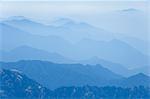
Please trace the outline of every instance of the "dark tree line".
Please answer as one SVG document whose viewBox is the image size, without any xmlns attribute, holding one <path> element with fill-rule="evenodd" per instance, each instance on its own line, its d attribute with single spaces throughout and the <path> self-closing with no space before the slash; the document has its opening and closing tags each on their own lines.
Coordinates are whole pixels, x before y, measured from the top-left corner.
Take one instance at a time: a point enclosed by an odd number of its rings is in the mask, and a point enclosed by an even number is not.
<svg viewBox="0 0 150 99">
<path fill-rule="evenodd" d="M 102 99 L 100 98 L 105 99 L 149 99 L 150 97 L 150 88 L 142 86 L 131 88 L 112 87 L 106 86 L 108 87 L 101 87 L 89 86 L 85 86 L 83 87 L 65 87 L 59 88 L 53 91 L 52 97 L 63 98 L 74 98 L 91 99 Z"/>
</svg>

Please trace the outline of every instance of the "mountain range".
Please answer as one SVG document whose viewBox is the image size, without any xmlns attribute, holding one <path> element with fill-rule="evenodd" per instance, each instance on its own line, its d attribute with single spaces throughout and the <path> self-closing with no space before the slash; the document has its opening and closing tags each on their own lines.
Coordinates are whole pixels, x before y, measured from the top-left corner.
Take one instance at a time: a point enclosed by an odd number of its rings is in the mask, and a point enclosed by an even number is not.
<svg viewBox="0 0 150 99">
<path fill-rule="evenodd" d="M 122 86 L 126 86 L 131 87 L 135 85 L 140 86 L 141 85 L 150 86 L 150 77 L 146 75 L 142 74 L 144 73 L 140 73 L 138 74 L 137 74 L 127 78 L 128 79 L 124 79 L 121 83 Z"/>
<path fill-rule="evenodd" d="M 96 85 L 100 86 L 111 80 L 115 79 L 119 79 L 123 77 L 121 76 L 116 74 L 109 70 L 105 68 L 100 65 L 91 65 L 73 64 L 58 64 L 45 61 L 38 61 L 34 60 L 32 61 L 27 61 L 9 62 L 1 62 L 0 65 L 2 68 L 9 69 L 16 69 L 23 72 L 25 74 L 31 78 L 36 80 L 38 82 L 47 87 L 51 89 L 63 86 L 79 86 L 88 84 L 92 85 Z M 105 74 L 105 76 L 102 75 Z"/>
<path fill-rule="evenodd" d="M 134 76 L 128 77 L 127 78 L 117 74 L 107 69 L 100 65 L 91 65 L 73 64 L 59 64 L 53 63 L 46 61 L 40 61 L 36 60 L 28 61 L 30 60 L 26 61 L 10 62 L 0 62 L 0 64 L 1 68 L 8 69 L 15 69 L 21 71 L 32 79 L 36 80 L 38 82 L 46 87 L 50 89 L 54 89 L 63 86 L 79 86 L 86 85 L 105 86 L 109 85 L 118 86 L 129 87 L 133 87 L 137 85 L 141 85 L 148 86 L 149 84 L 149 76 L 147 76 L 141 73 Z M 105 73 L 105 77 L 104 75 Z"/>
<path fill-rule="evenodd" d="M 148 15 L 146 12 L 132 8 L 103 13 L 96 15 L 97 17 L 86 16 L 84 20 L 78 16 L 79 20 L 74 17 L 68 16 L 62 17 L 45 24 L 28 17 L 22 16 L 12 16 L 5 19 L 0 19 L 0 97 L 3 99 L 19 98 L 28 99 L 39 99 L 60 98 L 64 99 L 68 98 L 70 99 L 74 98 L 83 99 L 99 99 L 103 98 L 110 99 L 149 99 L 150 95 L 150 78 L 149 67 L 150 63 L 149 42 L 148 19 Z"/>
<path fill-rule="evenodd" d="M 76 22 L 70 19 L 65 18 L 67 19 L 62 18 L 55 21 L 54 25 L 45 25 L 41 23 L 36 22 L 22 16 L 17 16 L 14 18 L 10 18 L 6 20 L 5 20 L 1 22 L 11 26 L 18 28 L 22 30 L 33 34 L 45 36 L 52 35 L 59 36 L 65 39 L 70 41 L 71 42 L 79 41 L 84 38 L 87 38 L 101 40 L 107 40 L 105 41 L 112 39 L 113 35 L 113 34 L 105 30 L 97 28 L 87 23 L 81 22 Z M 55 24 L 56 22 L 63 25 L 56 26 Z M 98 38 L 101 37 L 103 38 Z"/>
<path fill-rule="evenodd" d="M 23 45 L 24 46 L 20 46 L 16 48 L 9 51 L 0 51 L 2 52 L 1 54 L 1 58 L 0 60 L 3 61 L 9 61 L 7 62 L 12 61 L 27 60 L 44 60 L 51 61 L 57 63 L 70 63 L 74 61 L 69 59 L 68 58 L 56 53 L 51 53 L 44 50 L 34 48 L 29 46 Z"/>
<path fill-rule="evenodd" d="M 15 63 L 15 61 L 24 60 L 41 60 L 50 61 L 56 63 L 77 63 L 93 65 L 100 64 L 104 67 L 112 71 L 117 74 L 125 76 L 125 77 L 133 75 L 133 74 L 142 73 L 149 75 L 148 66 L 144 66 L 139 68 L 134 68 L 136 69 L 131 70 L 127 68 L 123 65 L 118 63 L 116 63 L 106 60 L 100 58 L 95 56 L 96 57 L 92 57 L 88 59 L 82 60 L 72 60 L 57 53 L 51 53 L 41 49 L 39 49 L 24 45 L 25 46 L 20 46 L 16 48 L 9 51 L 2 51 L 1 49 L 1 54 L 0 61 L 10 62 L 14 61 Z"/>
<path fill-rule="evenodd" d="M 117 39 L 113 39 L 113 40 L 107 42 L 101 41 L 95 41 L 88 39 L 83 39 L 83 40 L 77 43 L 76 45 L 77 49 L 78 47 L 81 53 L 82 52 L 78 58 L 82 55 L 87 56 L 85 57 L 90 57 L 90 54 L 96 56 L 97 56 L 103 59 L 118 63 L 122 64 L 129 68 L 132 68 L 133 65 L 133 68 L 143 66 L 145 66 L 149 64 L 149 59 L 147 55 L 145 55 L 133 47 L 126 43 L 122 41 Z M 89 50 L 86 50 L 87 49 Z"/>
<path fill-rule="evenodd" d="M 142 23 L 146 21 L 145 20 L 147 18 L 143 18 L 144 15 L 141 15 L 137 14 L 137 16 L 140 16 L 138 21 L 140 21 L 141 25 L 140 23 L 137 29 L 137 24 L 135 25 L 129 26 L 128 24 L 132 24 L 133 22 L 131 23 L 131 19 L 134 20 L 133 17 L 136 16 L 129 12 L 131 14 L 125 18 L 123 13 L 127 13 L 124 11 L 120 11 L 112 13 L 112 15 L 106 15 L 109 17 L 100 17 L 101 22 L 99 22 L 99 23 L 102 28 L 93 26 L 93 25 L 83 22 L 77 22 L 71 19 L 67 18 L 60 18 L 50 23 L 52 25 L 47 25 L 37 22 L 36 22 L 29 18 L 27 18 L 23 16 L 13 16 L 6 19 L 1 22 L 4 23 L 20 29 L 27 32 L 38 35 L 46 36 L 51 35 L 59 36 L 71 42 L 77 42 L 85 38 L 96 40 L 99 40 L 108 41 L 113 39 L 116 38 L 125 42 L 131 45 L 139 50 L 145 54 L 147 54 L 148 50 L 146 50 L 148 47 L 148 41 L 149 43 L 147 36 L 148 32 L 144 30 L 147 30 L 144 23 Z M 144 40 L 137 37 L 131 36 L 133 31 L 135 31 L 133 32 L 140 35 L 142 34 L 140 37 L 146 36 Z M 123 26 L 121 25 L 116 25 L 121 27 L 119 28 L 115 26 L 114 23 L 119 22 L 116 24 L 122 24 L 122 20 L 126 19 Z M 119 16 L 119 20 L 118 22 L 118 18 L 115 18 Z M 131 35 L 125 35 L 129 33 Z M 113 18 L 109 18 L 112 16 L 113 16 Z M 140 26 L 144 28 L 139 28 Z M 107 16 L 105 15 L 100 15 L 103 16 Z M 113 21 L 117 19 L 117 21 Z M 124 33 L 126 30 L 126 34 Z M 133 23 L 136 23 L 137 21 L 136 19 L 136 22 Z M 139 13 L 138 10 L 137 13 Z M 141 20 L 144 20 L 144 21 L 142 21 Z M 115 31 L 118 30 L 120 31 Z M 106 31 L 105 29 L 106 27 Z"/>
<path fill-rule="evenodd" d="M 2 48 L 0 49 L 10 50 L 23 45 L 26 45 L 37 48 L 42 49 L 51 53 L 58 53 L 73 60 L 80 59 L 80 60 L 90 58 L 96 56 L 103 59 L 124 65 L 128 68 L 138 68 L 142 66 L 146 66 L 150 64 L 148 62 L 149 56 L 145 54 L 144 54 L 137 49 L 133 47 L 129 44 L 121 40 L 112 38 L 112 40 L 105 39 L 104 41 L 97 40 L 85 38 L 75 43 L 71 43 L 69 40 L 65 40 L 65 38 L 61 36 L 62 34 L 63 35 L 70 38 L 69 35 L 65 35 L 59 32 L 56 32 L 60 34 L 60 35 L 54 35 L 55 33 L 48 36 L 40 35 L 35 34 L 31 31 L 26 30 L 16 26 L 22 26 L 20 25 L 14 26 L 16 25 L 9 24 L 10 21 L 11 24 L 11 21 L 15 21 L 16 23 L 16 18 L 15 20 L 13 19 L 14 20 L 8 21 L 10 20 L 2 22 L 0 25 L 2 31 L 1 35 L 0 35 L 2 39 L 1 44 Z M 18 24 L 20 23 L 31 27 L 30 25 L 26 25 L 31 23 L 30 20 L 25 19 L 20 18 L 22 19 L 17 19 L 17 23 L 14 24 Z M 98 36 L 96 32 L 93 33 L 96 34 L 98 38 L 103 38 L 103 36 Z M 80 31 L 80 29 L 76 28 L 76 30 Z M 111 34 L 106 32 L 105 32 L 104 34 Z M 86 31 L 86 35 L 89 35 Z M 78 35 L 77 37 L 83 37 Z M 46 31 L 50 31 L 45 29 L 44 29 Z M 71 34 L 71 36 L 76 37 Z M 24 24 L 24 20 L 26 20 L 25 22 Z M 91 26 L 89 25 L 89 27 L 93 27 Z M 106 36 L 106 37 L 110 37 L 109 36 Z M 42 26 L 37 27 L 38 28 Z M 110 36 L 111 37 L 113 37 L 114 36 Z M 37 24 L 39 23 L 34 23 Z M 72 33 L 75 34 L 77 33 Z M 97 33 L 100 34 L 102 33 Z M 90 37 L 92 36 L 87 36 Z"/>
</svg>

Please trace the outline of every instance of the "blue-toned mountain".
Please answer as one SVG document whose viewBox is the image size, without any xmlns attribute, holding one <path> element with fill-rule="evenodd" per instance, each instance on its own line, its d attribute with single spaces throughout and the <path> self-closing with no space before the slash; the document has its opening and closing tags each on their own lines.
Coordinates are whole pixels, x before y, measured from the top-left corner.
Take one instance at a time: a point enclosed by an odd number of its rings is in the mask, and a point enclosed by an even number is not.
<svg viewBox="0 0 150 99">
<path fill-rule="evenodd" d="M 91 99 L 104 98 L 108 98 L 121 99 L 132 98 L 130 99 L 139 98 L 148 99 L 150 96 L 150 89 L 149 87 L 139 86 L 132 88 L 128 88 L 109 86 L 102 87 L 92 86 L 86 85 L 81 87 L 73 86 L 71 86 L 67 87 L 63 86 L 52 91 L 44 87 L 40 84 L 33 80 L 29 78 L 20 71 L 16 70 L 0 69 L 0 80 L 1 78 L 0 87 L 0 95 L 1 99 L 34 99 L 32 98 L 41 99 L 51 99 L 59 98 L 63 99 L 70 98 L 77 98 L 79 99 L 84 98 L 88 99 L 93 98 Z M 140 74 L 138 75 L 142 75 L 144 74 Z M 147 80 L 147 77 L 146 78 Z"/>
<path fill-rule="evenodd" d="M 22 98 L 28 99 L 30 98 L 34 99 L 32 98 L 40 99 L 47 98 L 50 94 L 51 96 L 51 91 L 35 81 L 29 78 L 25 75 L 19 71 L 17 70 L 11 69 L 13 70 L 0 69 L 0 95 L 1 99 L 12 99 L 12 98 L 14 99 L 19 98 L 24 99 Z"/>
<path fill-rule="evenodd" d="M 105 84 L 111 80 L 119 79 L 123 77 L 121 76 L 116 74 L 109 70 L 105 68 L 100 65 L 91 65 L 73 64 L 58 64 L 45 61 L 36 61 L 32 60 L 34 61 L 27 61 L 9 62 L 0 62 L 0 66 L 3 68 L 10 69 L 16 69 L 21 71 L 28 76 L 33 79 L 34 79 L 45 86 L 49 88 L 56 88 L 62 86 L 75 86 L 90 85 L 104 86 Z"/>
<path fill-rule="evenodd" d="M 27 24 L 23 24 L 24 22 L 21 23 L 24 25 L 29 26 L 31 25 L 26 25 L 32 23 L 36 23 L 33 21 L 29 20 L 26 18 L 20 18 L 18 19 L 13 19 L 3 22 L 0 26 L 2 31 L 0 35 L 0 38 L 2 38 L 1 42 L 2 48 L 0 49 L 5 49 L 7 50 L 15 48 L 19 46 L 26 45 L 36 48 L 41 49 L 43 49 L 49 52 L 56 53 L 58 53 L 66 57 L 68 57 L 72 59 L 78 59 L 78 60 L 90 58 L 94 56 L 96 56 L 102 59 L 110 61 L 121 64 L 129 68 L 138 68 L 142 66 L 149 66 L 148 62 L 149 56 L 146 54 L 144 54 L 134 47 L 124 41 L 117 39 L 108 40 L 107 37 L 114 37 L 112 36 L 106 36 L 110 34 L 111 33 L 104 33 L 99 30 L 95 30 L 95 28 L 90 25 L 86 23 L 79 23 L 79 24 L 83 24 L 80 30 L 78 23 L 75 23 L 71 21 L 71 22 L 65 24 L 71 24 L 73 25 L 62 26 L 55 29 L 53 30 L 57 30 L 57 34 L 56 32 L 52 32 L 52 35 L 48 36 L 45 36 L 37 35 L 36 32 L 31 32 L 25 29 L 16 26 L 22 26 L 20 25 L 16 25 L 19 24 L 21 20 L 26 20 Z M 63 38 L 66 37 L 72 40 L 72 42 L 74 38 L 75 40 L 79 39 L 84 38 L 77 43 L 73 43 L 73 44 Z M 86 39 L 87 36 L 87 38 L 92 37 L 91 34 L 98 38 L 98 40 L 92 39 Z M 18 22 L 13 24 L 9 24 L 9 22 L 13 21 L 17 22 L 16 21 Z M 44 28 L 43 33 L 45 31 L 49 32 L 49 30 L 45 29 Z M 101 37 L 102 38 L 108 41 L 101 41 Z M 69 30 L 69 26 L 71 26 L 71 31 Z M 93 28 L 95 32 L 91 32 L 90 30 L 93 30 Z M 43 26 L 40 26 L 36 28 L 38 31 L 38 28 Z M 82 32 L 84 31 L 82 30 L 86 30 L 88 32 Z M 63 28 L 64 29 L 65 27 L 66 31 L 61 29 Z M 106 38 L 102 35 L 105 34 Z M 60 28 L 61 33 L 60 31 L 59 33 L 59 28 Z M 97 34 L 98 31 L 99 37 Z M 141 45 L 144 45 L 142 44 L 138 43 Z M 89 33 L 87 33 L 90 32 L 90 36 Z M 54 29 L 49 29 L 52 30 Z"/>
<path fill-rule="evenodd" d="M 74 61 L 72 60 L 67 58 L 59 54 L 55 53 L 51 53 L 44 50 L 34 48 L 29 46 L 23 45 L 24 46 L 20 46 L 12 50 L 8 51 L 1 51 L 1 58 L 0 60 L 3 61 L 12 61 L 27 60 L 44 60 L 51 61 L 55 63 L 70 63 Z"/>
</svg>

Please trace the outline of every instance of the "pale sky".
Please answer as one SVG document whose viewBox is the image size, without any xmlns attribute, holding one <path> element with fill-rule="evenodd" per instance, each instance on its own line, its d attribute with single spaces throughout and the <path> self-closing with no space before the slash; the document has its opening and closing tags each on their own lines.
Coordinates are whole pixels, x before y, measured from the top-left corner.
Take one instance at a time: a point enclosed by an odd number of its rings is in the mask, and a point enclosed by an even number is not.
<svg viewBox="0 0 150 99">
<path fill-rule="evenodd" d="M 89 17 L 93 17 L 98 15 L 102 13 L 105 13 L 111 11 L 115 11 L 125 9 L 133 8 L 145 11 L 147 6 L 147 3 L 142 1 L 136 1 L 134 0 L 134 2 L 128 1 L 124 2 L 106 1 L 99 1 L 86 2 L 83 0 L 83 2 L 76 1 L 64 2 L 58 2 L 58 1 L 52 2 L 51 1 L 53 0 L 49 0 L 50 2 L 30 2 L 24 2 L 23 0 L 19 0 L 23 2 L 5 2 L 4 1 L 2 2 L 0 2 L 0 18 L 3 18 L 11 16 L 15 16 L 19 15 L 28 17 L 33 18 L 40 21 L 40 20 L 47 21 L 54 18 L 61 17 L 68 17 L 80 19 L 80 18 L 85 17 L 83 18 Z M 59 1 L 63 1 L 64 0 L 59 0 Z M 31 0 L 34 1 L 36 0 Z M 10 1 L 12 0 L 8 0 Z M 45 20 L 46 19 L 48 20 Z"/>
<path fill-rule="evenodd" d="M 13 0 L 0 0 L 0 18 L 6 18 L 12 16 L 24 16 L 32 19 L 39 22 L 48 24 L 53 20 L 56 18 L 69 18 L 73 19 L 77 21 L 81 21 L 86 22 L 92 24 L 92 25 L 108 29 L 110 27 L 106 28 L 105 24 L 103 27 L 102 26 L 100 23 L 103 23 L 99 20 L 97 20 L 102 14 L 107 16 L 106 12 L 107 13 L 109 13 L 126 9 L 136 9 L 140 11 L 147 12 L 148 12 L 149 2 L 148 2 L 145 0 L 108 0 L 110 1 L 95 0 L 89 1 L 91 0 L 80 0 L 76 1 L 72 0 L 67 1 L 67 0 L 64 1 L 64 0 L 41 0 L 45 2 L 37 1 L 36 3 L 35 0 L 24 0 L 26 1 L 20 0 L 11 2 L 9 2 Z M 147 13 L 143 15 L 147 17 Z M 133 29 L 135 30 L 138 28 L 136 27 Z M 115 31 L 113 32 L 117 32 L 119 31 Z M 136 31 L 135 34 L 136 36 Z"/>
</svg>

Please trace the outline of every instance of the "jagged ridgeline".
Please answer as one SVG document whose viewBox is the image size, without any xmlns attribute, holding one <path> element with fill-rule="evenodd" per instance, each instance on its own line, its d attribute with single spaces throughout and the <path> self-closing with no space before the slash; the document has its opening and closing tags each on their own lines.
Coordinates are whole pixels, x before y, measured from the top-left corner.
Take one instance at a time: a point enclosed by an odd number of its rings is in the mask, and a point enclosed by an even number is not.
<svg viewBox="0 0 150 99">
<path fill-rule="evenodd" d="M 21 60 L 23 61 L 11 62 L 0 62 L 0 66 L 5 69 L 15 69 L 21 71 L 26 75 L 32 79 L 36 80 L 39 83 L 50 89 L 55 89 L 59 87 L 66 86 L 82 86 L 87 85 L 100 86 L 108 86 L 127 87 L 132 87 L 141 85 L 146 87 L 149 86 L 150 78 L 150 77 L 142 73 L 140 73 L 133 75 L 129 77 L 124 77 L 115 73 L 104 67 L 100 65 L 92 65 L 74 64 L 63 64 L 53 63 L 48 61 L 32 60 Z"/>
<path fill-rule="evenodd" d="M 150 96 L 150 88 L 142 86 L 130 88 L 113 87 L 107 86 L 108 87 L 103 87 L 87 86 L 89 85 L 78 87 L 73 86 L 71 87 L 61 87 L 53 90 L 49 90 L 49 89 L 45 87 L 33 80 L 29 78 L 21 72 L 16 70 L 11 70 L 1 69 L 0 72 L 0 80 L 1 78 L 0 87 L 0 95 L 1 99 L 49 99 L 53 98 L 62 99 L 66 98 L 84 99 L 97 99 L 101 98 L 108 99 L 148 99 Z"/>
</svg>

